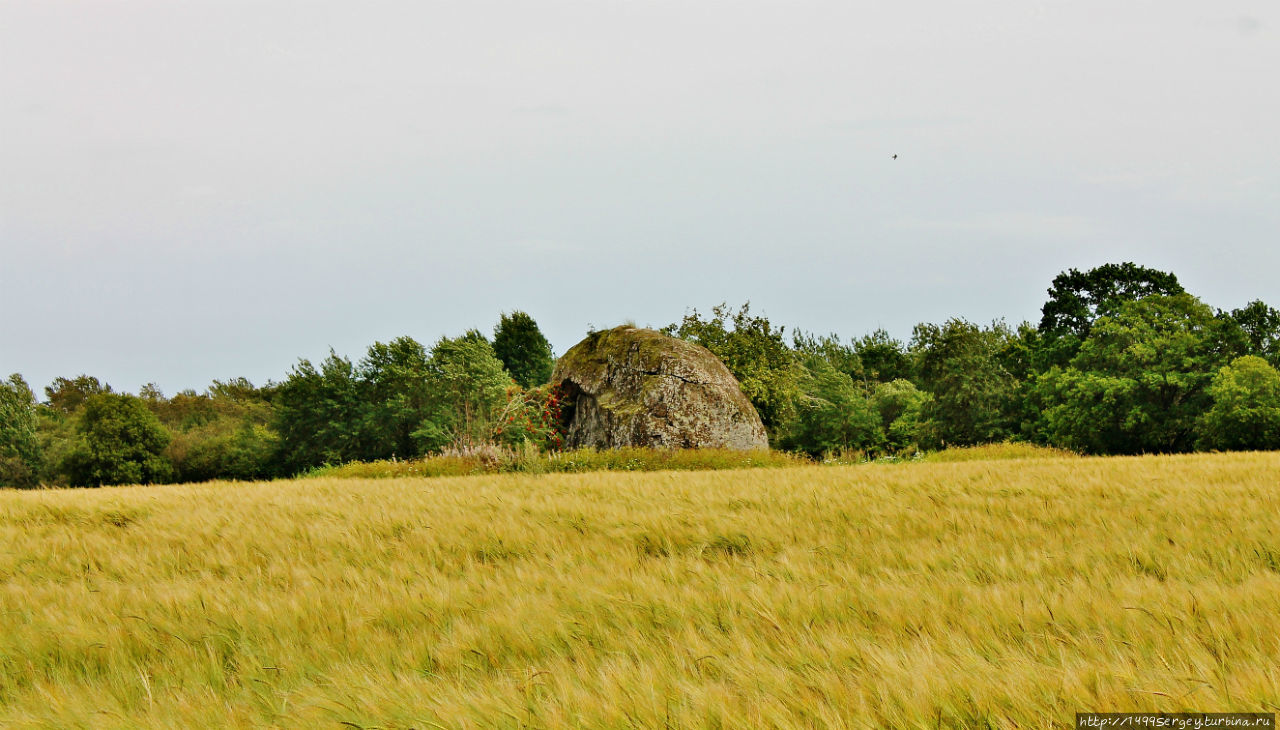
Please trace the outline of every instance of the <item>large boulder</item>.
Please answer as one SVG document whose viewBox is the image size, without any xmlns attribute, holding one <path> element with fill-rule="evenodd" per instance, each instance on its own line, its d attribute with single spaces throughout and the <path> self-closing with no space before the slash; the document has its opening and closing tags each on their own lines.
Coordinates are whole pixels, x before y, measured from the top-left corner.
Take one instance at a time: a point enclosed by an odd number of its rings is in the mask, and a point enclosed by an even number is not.
<svg viewBox="0 0 1280 730">
<path fill-rule="evenodd" d="M 703 347 L 648 329 L 623 326 L 592 334 L 564 354 L 556 363 L 551 382 L 562 392 L 563 416 L 567 429 L 566 446 L 603 448 L 632 447 L 763 449 L 769 445 L 761 419 L 731 373 L 715 355 Z"/>
</svg>

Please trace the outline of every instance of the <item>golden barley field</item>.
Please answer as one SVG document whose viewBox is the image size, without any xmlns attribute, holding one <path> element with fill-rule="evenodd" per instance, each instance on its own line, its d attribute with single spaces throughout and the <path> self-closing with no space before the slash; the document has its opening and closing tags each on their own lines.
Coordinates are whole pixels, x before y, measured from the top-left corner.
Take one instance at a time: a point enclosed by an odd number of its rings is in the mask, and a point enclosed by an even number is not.
<svg viewBox="0 0 1280 730">
<path fill-rule="evenodd" d="M 1078 710 L 1278 711 L 1280 703 L 1280 453 L 1098 459 L 1054 458 L 692 472 L 503 475 L 426 479 L 338 479 L 0 493 L 0 726 L 75 728 L 803 728 L 1070 727 Z"/>
</svg>

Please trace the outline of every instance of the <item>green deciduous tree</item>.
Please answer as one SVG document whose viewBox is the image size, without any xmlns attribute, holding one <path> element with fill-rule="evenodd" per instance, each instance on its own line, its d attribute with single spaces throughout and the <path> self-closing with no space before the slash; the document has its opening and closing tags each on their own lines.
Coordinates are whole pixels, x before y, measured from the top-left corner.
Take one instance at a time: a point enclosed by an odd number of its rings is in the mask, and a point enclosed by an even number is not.
<svg viewBox="0 0 1280 730">
<path fill-rule="evenodd" d="M 1192 449 L 1197 421 L 1208 405 L 1206 390 L 1210 379 L 1226 358 L 1221 346 L 1220 328 L 1224 325 L 1205 304 L 1187 294 L 1171 296 L 1152 296 L 1124 303 L 1115 314 L 1102 317 L 1092 327 L 1088 336 L 1067 368 L 1054 367 L 1039 377 L 1032 389 L 1044 412 L 1039 427 L 1043 438 L 1056 445 L 1093 453 L 1179 452 Z"/>
<path fill-rule="evenodd" d="M 142 399 L 125 394 L 99 393 L 86 399 L 77 427 L 81 439 L 71 457 L 70 476 L 73 484 L 83 486 L 164 482 L 172 476 L 172 466 L 163 454 L 171 436 Z"/>
<path fill-rule="evenodd" d="M 1232 310 L 1228 316 L 1238 326 L 1243 337 L 1245 354 L 1262 357 L 1275 367 L 1280 367 L 1280 311 L 1256 299 L 1242 308 Z"/>
<path fill-rule="evenodd" d="M 38 482 L 42 463 L 41 452 L 37 429 L 37 403 L 34 394 L 21 375 L 14 373 L 5 381 L 0 381 L 0 486 L 32 487 Z"/>
<path fill-rule="evenodd" d="M 1013 416 L 1017 382 L 1005 365 L 1004 356 L 1014 335 L 1003 322 L 984 328 L 962 319 L 951 319 L 942 325 L 920 324 L 914 329 L 911 347 L 921 385 L 933 397 L 925 404 L 923 414 L 927 422 L 921 429 L 921 439 L 930 447 L 944 445 L 969 445 L 1003 440 L 1015 434 L 1016 424 Z"/>
<path fill-rule="evenodd" d="M 838 371 L 847 375 L 855 381 L 861 382 L 865 380 L 864 368 L 855 344 L 844 344 L 836 334 L 817 336 L 797 330 L 793 335 L 793 348 L 808 362 L 816 358 L 822 359 Z"/>
<path fill-rule="evenodd" d="M 909 379 L 911 375 L 911 364 L 907 349 L 901 341 L 893 338 L 883 329 L 879 329 L 854 341 L 853 348 L 861 363 L 865 378 L 872 382 L 885 383 L 900 379 Z"/>
<path fill-rule="evenodd" d="M 551 346 L 532 317 L 525 312 L 516 311 L 509 314 L 503 313 L 494 331 L 493 350 L 515 382 L 525 389 L 544 385 L 550 381 L 554 363 Z"/>
<path fill-rule="evenodd" d="M 1245 356 L 1236 359 L 1217 372 L 1208 388 L 1208 396 L 1213 404 L 1200 420 L 1198 447 L 1207 449 L 1268 450 L 1280 449 L 1280 373 L 1265 360 L 1256 356 Z"/>
<path fill-rule="evenodd" d="M 360 458 L 375 459 L 392 457 L 409 458 L 423 454 L 426 448 L 421 439 L 413 436 L 430 415 L 431 396 L 428 383 L 428 358 L 425 348 L 413 338 L 405 336 L 386 344 L 376 343 L 370 347 L 357 372 L 362 383 L 363 417 L 361 427 L 365 449 Z"/>
<path fill-rule="evenodd" d="M 487 341 L 470 332 L 458 338 L 442 338 L 434 346 L 427 364 L 427 380 L 430 397 L 430 415 L 413 435 L 432 450 L 450 445 L 469 445 L 487 441 L 492 432 L 495 420 L 507 402 L 508 389 L 516 385 Z"/>
<path fill-rule="evenodd" d="M 883 436 L 878 415 L 873 409 L 861 384 L 856 382 L 846 373 L 839 370 L 827 359 L 815 356 L 808 358 L 798 382 L 798 396 L 796 400 L 796 417 L 782 437 L 781 444 L 786 448 L 814 455 L 843 450 L 871 450 L 879 445 Z"/>
<path fill-rule="evenodd" d="M 45 390 L 48 404 L 54 409 L 66 414 L 72 414 L 79 410 L 91 396 L 102 393 L 109 393 L 113 391 L 110 385 L 102 383 L 95 377 L 82 374 L 74 378 L 57 377 Z"/>
<path fill-rule="evenodd" d="M 278 461 L 286 473 L 293 473 L 327 463 L 340 463 L 359 458 L 364 448 L 362 427 L 365 411 L 360 380 L 350 360 L 332 351 L 317 369 L 308 359 L 302 359 L 293 368 L 288 377 L 279 387 L 275 397 L 276 408 L 275 429 L 280 436 Z"/>
<path fill-rule="evenodd" d="M 1106 264 L 1084 272 L 1072 268 L 1055 277 L 1048 292 L 1049 298 L 1043 306 L 1039 332 L 1043 336 L 1042 347 L 1043 369 L 1053 365 L 1065 365 L 1074 356 L 1080 345 L 1088 335 L 1095 321 L 1101 317 L 1115 314 L 1123 303 L 1157 295 L 1177 295 L 1184 291 L 1174 274 L 1126 262 L 1119 264 Z"/>
<path fill-rule="evenodd" d="M 925 411 L 932 397 L 905 379 L 898 379 L 885 383 L 881 383 L 876 386 L 871 400 L 873 408 L 880 420 L 880 428 L 884 436 L 882 447 L 890 451 L 896 452 L 920 443 L 922 427 L 925 421 Z"/>
<path fill-rule="evenodd" d="M 1071 333 L 1081 337 L 1087 336 L 1093 324 L 1099 317 L 1113 315 L 1126 302 L 1157 295 L 1177 295 L 1184 291 L 1174 274 L 1126 262 L 1119 264 L 1106 264 L 1084 272 L 1071 268 L 1055 277 L 1049 290 L 1049 298 L 1042 309 L 1042 318 L 1039 329 L 1042 333 L 1061 334 Z"/>
</svg>

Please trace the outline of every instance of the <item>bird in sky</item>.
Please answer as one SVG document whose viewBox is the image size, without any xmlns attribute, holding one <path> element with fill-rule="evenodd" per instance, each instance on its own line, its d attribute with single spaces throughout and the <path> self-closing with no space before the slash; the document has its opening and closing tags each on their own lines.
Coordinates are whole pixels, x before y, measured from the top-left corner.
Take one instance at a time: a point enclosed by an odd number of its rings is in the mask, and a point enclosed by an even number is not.
<svg viewBox="0 0 1280 730">
<path fill-rule="evenodd" d="M 899 156 L 895 153 L 892 157 L 893 160 L 896 160 L 898 157 Z"/>
</svg>

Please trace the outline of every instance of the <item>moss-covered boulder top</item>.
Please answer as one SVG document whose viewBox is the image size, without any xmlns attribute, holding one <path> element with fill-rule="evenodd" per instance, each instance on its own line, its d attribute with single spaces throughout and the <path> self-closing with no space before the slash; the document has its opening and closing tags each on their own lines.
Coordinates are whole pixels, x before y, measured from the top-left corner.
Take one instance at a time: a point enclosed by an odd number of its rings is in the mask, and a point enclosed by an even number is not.
<svg viewBox="0 0 1280 730">
<path fill-rule="evenodd" d="M 752 449 L 767 448 L 767 438 L 760 418 L 740 388 L 736 379 L 716 356 L 703 347 L 648 329 L 624 326 L 592 334 L 560 357 L 551 379 L 564 395 L 564 418 L 567 429 L 566 447 L 610 448 L 625 446 Z"/>
</svg>

